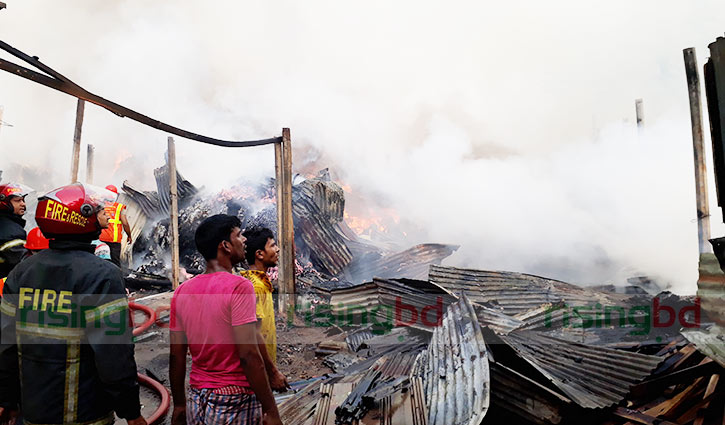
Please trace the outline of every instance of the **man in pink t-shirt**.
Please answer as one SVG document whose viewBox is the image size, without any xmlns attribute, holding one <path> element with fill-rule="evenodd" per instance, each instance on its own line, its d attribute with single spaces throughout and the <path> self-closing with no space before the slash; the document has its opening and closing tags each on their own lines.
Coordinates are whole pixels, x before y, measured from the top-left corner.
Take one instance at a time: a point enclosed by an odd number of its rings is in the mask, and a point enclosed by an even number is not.
<svg viewBox="0 0 725 425">
<path fill-rule="evenodd" d="M 249 280 L 232 274 L 232 267 L 244 258 L 245 245 L 239 218 L 226 215 L 215 215 L 203 221 L 195 232 L 196 246 L 207 262 L 205 273 L 187 281 L 177 288 L 171 301 L 170 332 L 170 379 L 174 405 L 172 420 L 173 425 L 259 424 L 282 425 L 270 387 L 264 363 L 257 344 L 256 325 L 256 306 L 254 288 Z M 187 350 L 192 354 L 189 395 L 187 400 L 184 388 Z"/>
</svg>

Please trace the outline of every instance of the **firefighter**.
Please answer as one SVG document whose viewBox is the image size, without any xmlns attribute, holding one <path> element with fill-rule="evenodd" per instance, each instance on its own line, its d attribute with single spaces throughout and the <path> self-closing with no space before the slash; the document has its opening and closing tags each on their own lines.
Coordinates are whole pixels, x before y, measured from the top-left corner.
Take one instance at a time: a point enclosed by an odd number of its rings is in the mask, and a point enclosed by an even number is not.
<svg viewBox="0 0 725 425">
<path fill-rule="evenodd" d="M 25 241 L 24 248 L 27 250 L 24 258 L 27 258 L 40 251 L 49 248 L 49 241 L 44 236 L 38 227 L 35 227 L 28 233 L 26 243 Z M 0 278 L 0 298 L 3 292 L 4 284 L 7 278 Z"/>
<path fill-rule="evenodd" d="M 114 413 L 132 425 L 147 425 L 140 413 L 139 391 L 127 300 L 121 274 L 118 267 L 95 256 L 92 241 L 97 239 L 108 218 L 104 209 L 106 202 L 115 202 L 115 193 L 78 182 L 54 190 L 39 199 L 36 211 L 36 221 L 43 234 L 50 239 L 50 248 L 35 254 L 18 264 L 8 277 L 0 307 L 1 338 L 0 343 L 0 423 L 17 416 L 20 407 L 25 423 L 42 424 L 66 424 L 109 425 L 114 422 Z"/>
<path fill-rule="evenodd" d="M 7 183 L 0 185 L 0 278 L 5 278 L 16 265 L 20 262 L 26 251 L 23 246 L 26 238 L 26 233 L 24 228 L 26 221 L 22 218 L 26 211 L 25 198 L 32 189 L 17 183 Z"/>
<path fill-rule="evenodd" d="M 108 228 L 103 230 L 100 237 L 100 241 L 104 242 L 109 246 L 111 253 L 111 261 L 115 264 L 120 267 L 121 243 L 124 230 L 127 236 L 127 242 L 129 245 L 132 243 L 131 230 L 125 213 L 126 205 L 114 201 L 104 207 L 109 218 L 109 224 Z M 114 185 L 109 185 L 105 188 L 117 195 L 118 191 Z"/>
</svg>

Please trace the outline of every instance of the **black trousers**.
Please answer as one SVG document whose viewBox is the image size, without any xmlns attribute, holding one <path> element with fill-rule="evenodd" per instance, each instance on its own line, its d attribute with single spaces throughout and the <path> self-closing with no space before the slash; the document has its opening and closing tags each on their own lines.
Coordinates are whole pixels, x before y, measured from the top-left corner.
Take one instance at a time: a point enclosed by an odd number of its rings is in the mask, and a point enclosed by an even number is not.
<svg viewBox="0 0 725 425">
<path fill-rule="evenodd" d="M 111 261 L 118 266 L 121 267 L 120 259 L 121 251 L 121 243 L 108 242 L 104 242 L 109 246 L 110 250 Z"/>
</svg>

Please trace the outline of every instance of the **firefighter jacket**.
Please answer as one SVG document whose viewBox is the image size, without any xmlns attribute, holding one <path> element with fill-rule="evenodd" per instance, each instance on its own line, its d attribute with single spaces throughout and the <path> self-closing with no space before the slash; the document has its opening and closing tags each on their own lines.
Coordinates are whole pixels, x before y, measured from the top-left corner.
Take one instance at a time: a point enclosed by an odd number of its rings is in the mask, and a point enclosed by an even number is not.
<svg viewBox="0 0 725 425">
<path fill-rule="evenodd" d="M 25 241 L 27 235 L 24 229 L 25 221 L 21 216 L 4 211 L 0 211 L 0 278 L 6 277 L 10 272 L 20 261 L 26 252 L 24 247 Z"/>
<path fill-rule="evenodd" d="M 139 390 L 127 301 L 121 273 L 118 267 L 95 256 L 91 243 L 51 240 L 49 248 L 31 256 L 16 266 L 7 279 L 0 308 L 1 339 L 0 344 L 0 407 L 15 408 L 19 404 L 26 424 L 65 424 L 103 425 L 114 423 L 114 411 L 122 419 L 136 419 L 140 414 Z"/>
</svg>

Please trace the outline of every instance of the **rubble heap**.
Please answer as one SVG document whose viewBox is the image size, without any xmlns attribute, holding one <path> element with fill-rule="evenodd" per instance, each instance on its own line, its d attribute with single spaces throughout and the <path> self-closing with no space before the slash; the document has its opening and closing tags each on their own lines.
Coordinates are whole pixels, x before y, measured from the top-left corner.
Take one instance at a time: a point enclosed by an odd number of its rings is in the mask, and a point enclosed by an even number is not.
<svg viewBox="0 0 725 425">
<path fill-rule="evenodd" d="M 327 170 L 323 170 L 315 178 L 303 180 L 293 186 L 293 217 L 295 229 L 295 247 L 298 270 L 298 284 L 305 288 L 315 285 L 328 287 L 347 286 L 377 277 L 398 277 L 425 278 L 429 264 L 438 264 L 456 250 L 457 246 L 437 244 L 424 244 L 399 252 L 394 252 L 359 237 L 348 227 L 343 219 L 345 204 L 344 192 L 338 184 L 332 181 Z M 264 184 L 245 184 L 217 193 L 210 193 L 193 185 L 178 173 L 180 264 L 188 273 L 195 274 L 203 272 L 203 261 L 194 246 L 194 232 L 202 220 L 211 215 L 223 213 L 238 216 L 246 229 L 255 226 L 269 227 L 276 235 L 277 225 L 274 183 L 272 178 Z M 168 212 L 170 202 L 168 170 L 165 166 L 155 170 L 157 191 L 141 191 L 124 182 L 122 189 L 131 200 L 130 208 L 136 208 L 146 216 L 144 228 L 133 247 L 136 275 L 167 276 L 170 262 L 170 234 Z"/>
<path fill-rule="evenodd" d="M 282 419 L 289 425 L 382 423 L 388 425 L 419 424 L 633 424 L 721 424 L 725 418 L 725 386 L 720 378 L 725 372 L 725 332 L 700 311 L 698 298 L 663 294 L 621 294 L 520 273 L 460 269 L 432 265 L 427 280 L 379 279 L 346 288 L 315 288 L 323 303 L 299 306 L 297 312 L 308 326 L 330 327 L 330 339 L 321 343 L 317 352 L 335 372 L 290 395 L 280 396 Z"/>
</svg>

